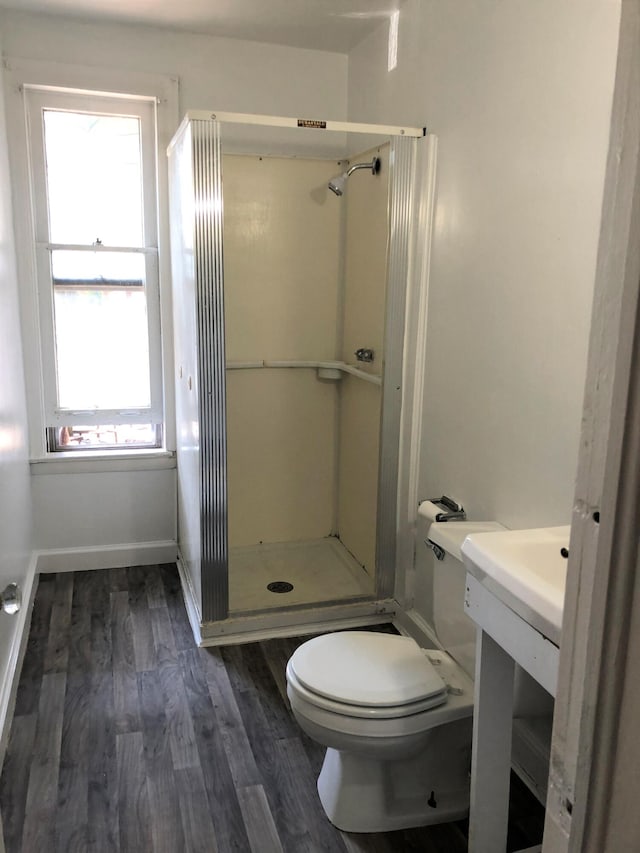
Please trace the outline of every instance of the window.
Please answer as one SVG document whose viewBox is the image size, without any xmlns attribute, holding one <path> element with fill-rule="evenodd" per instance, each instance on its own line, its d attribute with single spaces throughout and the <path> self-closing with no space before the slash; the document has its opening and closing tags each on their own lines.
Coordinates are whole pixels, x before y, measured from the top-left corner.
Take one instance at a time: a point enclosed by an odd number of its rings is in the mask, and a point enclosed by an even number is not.
<svg viewBox="0 0 640 853">
<path fill-rule="evenodd" d="M 29 134 L 42 376 L 42 407 L 49 451 L 160 446 L 162 439 L 162 386 L 157 241 L 155 107 L 151 100 L 26 89 Z"/>
</svg>

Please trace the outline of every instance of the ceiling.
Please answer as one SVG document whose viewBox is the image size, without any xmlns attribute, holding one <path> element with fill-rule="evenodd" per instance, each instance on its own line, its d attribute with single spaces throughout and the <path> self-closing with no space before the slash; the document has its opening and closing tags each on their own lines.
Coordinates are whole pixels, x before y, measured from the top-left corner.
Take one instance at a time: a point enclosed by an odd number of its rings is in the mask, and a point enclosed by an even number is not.
<svg viewBox="0 0 640 853">
<path fill-rule="evenodd" d="M 300 47 L 345 53 L 367 35 L 399 5 L 402 0 L 0 0 L 0 8 L 70 17 L 88 21 L 153 25 L 172 29 Z"/>
</svg>

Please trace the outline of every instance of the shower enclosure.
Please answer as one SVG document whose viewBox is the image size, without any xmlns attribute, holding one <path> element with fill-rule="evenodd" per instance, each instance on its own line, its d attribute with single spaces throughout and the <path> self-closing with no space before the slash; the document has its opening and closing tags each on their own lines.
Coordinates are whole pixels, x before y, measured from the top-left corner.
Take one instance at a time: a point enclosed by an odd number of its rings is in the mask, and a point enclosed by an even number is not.
<svg viewBox="0 0 640 853">
<path fill-rule="evenodd" d="M 331 621 L 345 624 L 377 620 L 392 609 L 397 556 L 398 478 L 406 294 L 426 160 L 423 130 L 207 112 L 189 112 L 169 147 L 176 384 L 180 568 L 193 627 L 206 640 L 235 639 Z"/>
</svg>

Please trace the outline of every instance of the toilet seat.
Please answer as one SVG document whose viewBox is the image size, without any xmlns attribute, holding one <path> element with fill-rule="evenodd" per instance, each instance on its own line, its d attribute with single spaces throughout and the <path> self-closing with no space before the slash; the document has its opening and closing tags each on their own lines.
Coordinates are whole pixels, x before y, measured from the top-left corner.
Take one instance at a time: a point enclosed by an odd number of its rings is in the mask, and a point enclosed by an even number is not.
<svg viewBox="0 0 640 853">
<path fill-rule="evenodd" d="M 291 667 L 287 665 L 286 675 L 289 687 L 296 694 L 298 698 L 320 710 L 348 717 L 371 720 L 386 720 L 397 719 L 416 715 L 441 705 L 447 701 L 447 695 L 437 695 L 417 702 L 394 706 L 361 706 L 333 700 L 307 689 L 299 680 Z"/>
<path fill-rule="evenodd" d="M 387 719 L 409 716 L 447 702 L 447 686 L 421 648 L 411 638 L 395 635 L 350 631 L 319 636 L 306 642 L 295 651 L 287 666 L 287 676 L 293 688 L 308 702 L 328 711 L 354 717 Z"/>
</svg>

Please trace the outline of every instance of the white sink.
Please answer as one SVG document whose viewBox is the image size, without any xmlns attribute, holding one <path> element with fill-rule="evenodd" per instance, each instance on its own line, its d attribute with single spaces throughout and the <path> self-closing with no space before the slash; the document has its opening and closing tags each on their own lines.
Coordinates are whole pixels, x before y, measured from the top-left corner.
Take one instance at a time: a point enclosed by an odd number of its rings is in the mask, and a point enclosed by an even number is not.
<svg viewBox="0 0 640 853">
<path fill-rule="evenodd" d="M 567 564 L 567 559 L 561 555 L 561 549 L 569 547 L 570 526 L 566 526 L 469 534 L 462 545 L 461 550 L 465 566 L 471 574 L 509 607 L 555 644 L 559 645 L 562 623 Z"/>
</svg>

